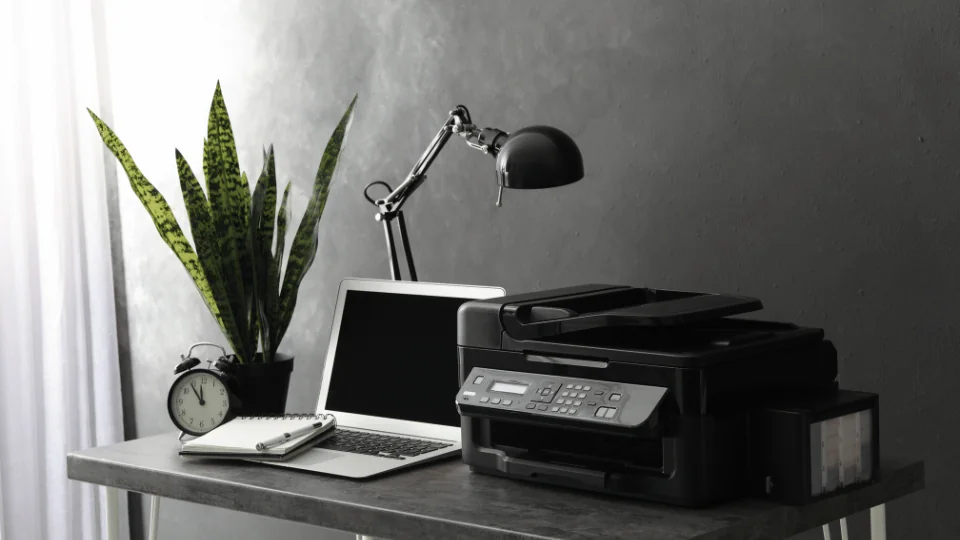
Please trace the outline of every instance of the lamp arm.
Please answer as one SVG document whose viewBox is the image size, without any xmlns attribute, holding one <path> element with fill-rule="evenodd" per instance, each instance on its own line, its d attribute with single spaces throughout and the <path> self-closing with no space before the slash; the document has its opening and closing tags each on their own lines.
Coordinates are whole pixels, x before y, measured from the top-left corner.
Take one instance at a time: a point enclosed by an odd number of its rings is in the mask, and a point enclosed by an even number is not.
<svg viewBox="0 0 960 540">
<path fill-rule="evenodd" d="M 396 219 L 398 223 L 399 237 L 405 256 L 411 280 L 416 281 L 417 277 L 403 215 L 401 208 L 410 195 L 425 181 L 427 171 L 453 134 L 461 135 L 468 145 L 485 153 L 496 156 L 509 134 L 498 129 L 490 128 L 479 129 L 473 124 L 468 108 L 459 104 L 449 115 L 437 134 L 429 144 L 404 181 L 384 198 L 375 201 L 367 194 L 367 190 L 376 183 L 391 189 L 385 182 L 372 182 L 364 191 L 364 196 L 378 208 L 377 220 L 383 223 L 392 279 L 397 280 L 401 279 L 396 247 L 390 222 Z M 499 195 L 497 205 L 501 205 Z"/>
<path fill-rule="evenodd" d="M 375 203 L 384 217 L 391 217 L 399 211 L 407 199 L 425 180 L 427 171 L 453 134 L 459 134 L 465 141 L 471 147 L 496 156 L 508 133 L 492 128 L 478 129 L 473 123 L 469 112 L 465 106 L 459 104 L 449 115 L 437 134 L 429 144 L 404 181 L 388 195 Z"/>
</svg>

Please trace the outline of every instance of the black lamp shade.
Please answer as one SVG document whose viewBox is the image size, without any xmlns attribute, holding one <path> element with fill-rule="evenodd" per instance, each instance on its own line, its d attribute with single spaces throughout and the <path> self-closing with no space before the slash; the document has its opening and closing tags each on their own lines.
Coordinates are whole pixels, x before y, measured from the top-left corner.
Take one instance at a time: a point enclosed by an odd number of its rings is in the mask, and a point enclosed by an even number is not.
<svg viewBox="0 0 960 540">
<path fill-rule="evenodd" d="M 576 182 L 584 176 L 582 156 L 579 149 L 571 137 L 559 129 L 547 126 L 531 126 L 512 133 L 501 147 L 496 159 L 496 171 L 499 185 L 513 189 L 538 189 L 556 187 Z"/>
</svg>

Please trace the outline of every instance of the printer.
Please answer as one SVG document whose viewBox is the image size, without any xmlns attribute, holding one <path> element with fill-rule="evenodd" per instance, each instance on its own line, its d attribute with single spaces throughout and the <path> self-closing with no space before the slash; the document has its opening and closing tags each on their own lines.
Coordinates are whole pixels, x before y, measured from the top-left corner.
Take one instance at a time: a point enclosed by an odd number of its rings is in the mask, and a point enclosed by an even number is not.
<svg viewBox="0 0 960 540">
<path fill-rule="evenodd" d="M 759 300 L 746 297 L 607 285 L 586 285 L 463 303 L 458 313 L 459 390 L 455 401 L 461 416 L 463 460 L 475 472 L 686 506 L 704 506 L 743 496 L 756 496 L 798 505 L 875 480 L 879 472 L 879 396 L 838 389 L 836 351 L 821 329 L 734 317 L 763 308 Z"/>
</svg>

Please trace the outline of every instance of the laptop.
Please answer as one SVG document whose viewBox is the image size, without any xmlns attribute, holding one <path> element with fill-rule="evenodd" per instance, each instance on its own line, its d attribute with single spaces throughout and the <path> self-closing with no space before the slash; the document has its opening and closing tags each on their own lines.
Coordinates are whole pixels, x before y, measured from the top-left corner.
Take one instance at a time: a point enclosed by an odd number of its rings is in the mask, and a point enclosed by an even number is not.
<svg viewBox="0 0 960 540">
<path fill-rule="evenodd" d="M 460 451 L 460 418 L 454 403 L 459 386 L 457 347 L 457 311 L 465 301 L 503 296 L 503 288 L 416 282 L 346 279 L 340 285 L 316 412 L 332 412 L 338 421 L 336 430 L 307 451 L 288 461 L 268 464 L 353 478 L 365 478 L 455 455 Z"/>
</svg>

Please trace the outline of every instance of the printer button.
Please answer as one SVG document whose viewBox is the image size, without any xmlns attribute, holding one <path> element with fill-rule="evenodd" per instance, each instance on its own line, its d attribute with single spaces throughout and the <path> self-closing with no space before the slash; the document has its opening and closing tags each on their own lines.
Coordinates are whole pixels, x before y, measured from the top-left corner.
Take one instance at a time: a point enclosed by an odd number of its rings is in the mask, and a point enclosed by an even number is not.
<svg viewBox="0 0 960 540">
<path fill-rule="evenodd" d="M 576 396 L 575 397 L 582 399 L 586 397 L 586 394 L 581 392 Z"/>
<path fill-rule="evenodd" d="M 474 379 L 473 384 L 480 384 L 483 382 L 484 378 L 484 376 L 478 376 Z"/>
<path fill-rule="evenodd" d="M 576 406 L 580 406 L 582 403 L 582 401 L 578 400 L 573 403 Z"/>
<path fill-rule="evenodd" d="M 541 411 L 545 411 L 547 410 L 547 406 L 545 405 L 540 405 L 536 408 Z"/>
<path fill-rule="evenodd" d="M 501 398 L 496 397 L 491 400 L 491 403 L 495 404 L 499 404 L 501 402 Z"/>
<path fill-rule="evenodd" d="M 578 410 L 579 409 L 574 408 L 570 408 L 568 412 L 570 414 L 576 414 Z"/>
<path fill-rule="evenodd" d="M 553 407 L 551 407 L 550 410 L 552 412 L 557 412 L 559 409 L 559 407 L 555 406 Z"/>
<path fill-rule="evenodd" d="M 585 391 L 590 391 L 591 389 L 591 387 L 589 386 L 584 386 L 583 389 Z"/>
<path fill-rule="evenodd" d="M 548 388 L 546 389 L 544 389 L 541 393 L 541 395 L 546 396 L 550 395 L 551 394 L 551 390 Z"/>
<path fill-rule="evenodd" d="M 563 407 L 558 411 L 561 413 L 567 413 L 568 409 L 567 407 Z"/>
<path fill-rule="evenodd" d="M 582 390 L 583 388 L 583 386 L 581 385 L 577 385 L 573 387 L 575 388 L 573 389 L 578 390 Z"/>
<path fill-rule="evenodd" d="M 603 418 L 605 413 L 607 409 L 606 407 L 601 407 L 596 410 L 594 417 Z"/>
<path fill-rule="evenodd" d="M 484 396 L 486 397 L 481 397 L 480 400 L 481 403 L 486 403 L 489 401 L 489 397 L 488 397 Z"/>
<path fill-rule="evenodd" d="M 610 419 L 608 418 L 613 418 L 617 410 L 616 408 L 607 408 L 604 417 Z"/>
<path fill-rule="evenodd" d="M 534 409 L 536 408 L 536 404 L 534 403 L 528 403 L 526 406 L 527 409 Z"/>
<path fill-rule="evenodd" d="M 600 396 L 601 396 L 605 393 L 601 390 L 597 390 L 596 392 L 595 390 L 595 395 Z"/>
<path fill-rule="evenodd" d="M 574 388 L 573 387 L 573 385 L 571 384 L 567 384 L 565 388 L 570 389 Z"/>
<path fill-rule="evenodd" d="M 614 393 L 610 395 L 609 398 L 612 401 L 620 401 L 620 400 L 622 396 L 620 393 Z"/>
<path fill-rule="evenodd" d="M 512 400 L 507 399 L 503 401 L 503 405 L 507 406 L 512 405 Z"/>
<path fill-rule="evenodd" d="M 588 401 L 587 405 L 590 406 L 596 406 L 597 403 L 594 401 Z"/>
</svg>

